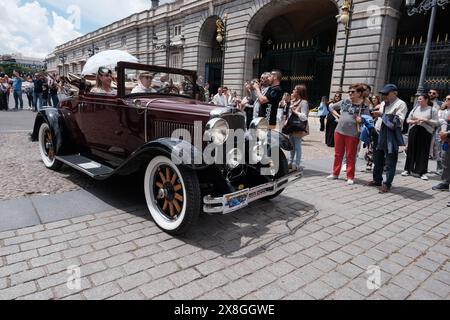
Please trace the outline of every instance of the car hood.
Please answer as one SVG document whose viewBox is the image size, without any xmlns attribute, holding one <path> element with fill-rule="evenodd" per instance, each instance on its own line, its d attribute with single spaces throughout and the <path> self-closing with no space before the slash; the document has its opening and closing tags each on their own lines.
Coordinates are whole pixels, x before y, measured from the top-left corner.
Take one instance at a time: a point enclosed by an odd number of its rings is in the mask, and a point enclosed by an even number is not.
<svg viewBox="0 0 450 320">
<path fill-rule="evenodd" d="M 160 97 L 143 98 L 139 100 L 141 100 L 143 106 L 147 105 L 153 110 L 159 110 L 163 111 L 165 110 L 178 111 L 182 113 L 187 112 L 205 116 L 210 117 L 211 111 L 217 109 L 217 106 L 210 104 L 203 103 L 199 101 L 193 99 L 182 97 L 172 97 L 162 96 Z"/>
<path fill-rule="evenodd" d="M 155 96 L 151 97 L 139 98 L 142 106 L 148 106 L 152 110 L 157 111 L 167 111 L 167 110 L 180 112 L 181 113 L 192 113 L 204 116 L 209 117 L 211 113 L 211 111 L 217 109 L 218 107 L 214 105 L 203 103 L 199 101 L 189 98 L 176 96 Z"/>
</svg>

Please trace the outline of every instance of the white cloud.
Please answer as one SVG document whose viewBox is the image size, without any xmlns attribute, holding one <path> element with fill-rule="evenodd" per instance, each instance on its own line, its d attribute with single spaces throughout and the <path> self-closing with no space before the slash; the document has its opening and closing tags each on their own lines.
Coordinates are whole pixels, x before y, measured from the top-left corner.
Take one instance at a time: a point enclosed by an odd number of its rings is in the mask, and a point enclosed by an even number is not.
<svg viewBox="0 0 450 320">
<path fill-rule="evenodd" d="M 57 46 L 80 36 L 85 32 L 89 32 L 135 13 L 149 9 L 152 4 L 149 0 L 118 1 L 102 0 L 0 0 L 1 23 L 2 27 L 0 34 L 0 53 L 20 53 L 26 56 L 43 58 Z M 160 0 L 161 4 L 174 1 L 172 0 Z M 74 12 L 74 8 L 78 10 L 80 15 Z"/>
<path fill-rule="evenodd" d="M 31 2 L 25 2 L 18 0 L 0 0 L 0 9 L 2 21 L 2 31 L 0 34 L 0 53 L 20 53 L 25 56 L 44 58 L 50 52 L 58 45 L 81 35 L 79 31 L 75 30 L 74 24 L 70 21 L 54 12 L 50 12 L 37 1 Z"/>
<path fill-rule="evenodd" d="M 102 27 L 115 21 L 126 17 L 134 13 L 148 10 L 151 6 L 151 1 L 147 0 L 118 1 L 104 0 L 61 0 L 57 1 L 53 0 L 40 0 L 40 2 L 49 6 L 56 8 L 62 12 L 66 12 L 69 7 L 74 5 L 80 7 L 82 30 L 86 29 L 84 24 L 92 26 Z M 175 0 L 160 0 L 160 5 L 168 2 L 172 2 Z"/>
</svg>

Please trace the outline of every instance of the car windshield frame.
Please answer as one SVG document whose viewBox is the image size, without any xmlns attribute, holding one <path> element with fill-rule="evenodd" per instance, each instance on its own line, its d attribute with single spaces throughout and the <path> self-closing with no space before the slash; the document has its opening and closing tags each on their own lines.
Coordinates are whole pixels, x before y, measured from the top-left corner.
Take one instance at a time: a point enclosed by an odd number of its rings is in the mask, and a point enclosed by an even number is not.
<svg viewBox="0 0 450 320">
<path fill-rule="evenodd" d="M 119 62 L 117 65 L 117 96 L 120 98 L 148 95 L 159 95 L 174 96 L 189 97 L 194 99 L 198 93 L 198 89 L 196 85 L 197 79 L 197 75 L 196 71 L 156 66 L 136 63 L 126 62 Z M 191 77 L 193 82 L 193 95 L 191 96 L 182 95 L 170 93 L 150 93 L 142 94 L 144 93 L 128 94 L 127 96 L 125 87 L 126 79 L 126 69 L 135 69 L 141 71 L 147 71 L 153 73 L 159 73 L 174 74 L 178 75 Z"/>
</svg>

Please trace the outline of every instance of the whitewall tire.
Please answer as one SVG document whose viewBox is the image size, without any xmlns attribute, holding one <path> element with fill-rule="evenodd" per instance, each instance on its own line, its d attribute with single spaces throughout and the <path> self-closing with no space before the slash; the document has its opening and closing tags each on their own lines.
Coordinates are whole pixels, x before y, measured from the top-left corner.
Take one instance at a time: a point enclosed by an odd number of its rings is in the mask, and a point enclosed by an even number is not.
<svg viewBox="0 0 450 320">
<path fill-rule="evenodd" d="M 177 235 L 185 233 L 188 229 L 194 225 L 201 210 L 201 200 L 200 189 L 198 179 L 196 172 L 190 169 L 182 167 L 178 167 L 168 158 L 164 156 L 157 156 L 151 160 L 147 167 L 144 180 L 144 189 L 147 205 L 151 215 L 156 224 L 164 231 L 170 234 Z"/>
</svg>

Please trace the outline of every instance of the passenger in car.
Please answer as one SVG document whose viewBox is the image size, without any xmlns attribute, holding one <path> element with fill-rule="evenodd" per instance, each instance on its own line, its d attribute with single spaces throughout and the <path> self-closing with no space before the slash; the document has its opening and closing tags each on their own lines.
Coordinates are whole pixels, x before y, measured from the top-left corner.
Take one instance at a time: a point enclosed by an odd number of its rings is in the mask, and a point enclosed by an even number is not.
<svg viewBox="0 0 450 320">
<path fill-rule="evenodd" d="M 147 72 L 141 72 L 139 76 L 138 86 L 137 86 L 133 89 L 131 93 L 133 94 L 138 93 L 156 93 L 156 91 L 152 86 L 153 75 L 151 73 Z"/>
<path fill-rule="evenodd" d="M 112 71 L 109 69 L 105 67 L 100 67 L 97 74 L 96 81 L 96 85 L 91 91 L 91 93 L 98 94 L 113 95 L 117 95 L 117 91 L 113 89 L 111 85 L 112 83 Z"/>
</svg>

